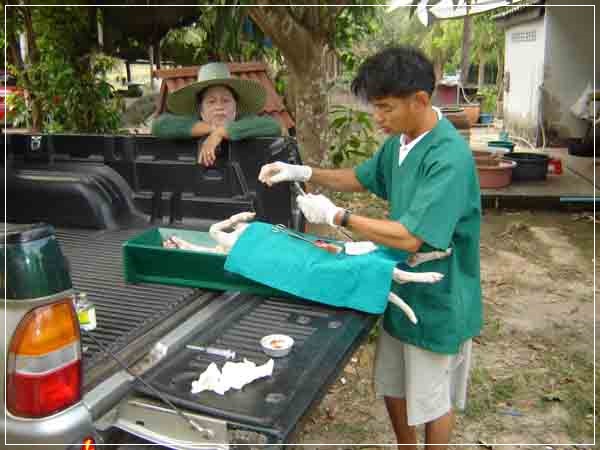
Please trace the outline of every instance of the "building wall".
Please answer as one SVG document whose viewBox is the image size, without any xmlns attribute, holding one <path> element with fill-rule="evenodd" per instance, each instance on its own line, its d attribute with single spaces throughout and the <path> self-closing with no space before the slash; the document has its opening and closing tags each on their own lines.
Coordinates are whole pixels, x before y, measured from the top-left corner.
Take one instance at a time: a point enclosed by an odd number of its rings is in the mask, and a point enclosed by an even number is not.
<svg viewBox="0 0 600 450">
<path fill-rule="evenodd" d="M 582 136 L 586 130 L 587 124 L 573 115 L 570 111 L 570 107 L 574 104 L 589 83 L 593 86 L 594 82 L 594 15 L 592 6 L 551 6 L 567 3 L 563 1 L 551 0 L 546 3 L 551 7 L 546 8 L 546 27 L 547 39 L 546 46 L 543 119 L 547 129 L 551 135 L 559 138 L 576 137 Z M 591 5 L 598 2 L 588 0 L 578 0 L 576 4 Z M 600 7 L 596 6 L 596 20 L 598 17 Z M 596 67 L 596 77 L 598 77 L 598 67 Z"/>
<path fill-rule="evenodd" d="M 540 87 L 543 81 L 544 73 L 545 47 L 545 17 L 539 17 L 514 25 L 508 25 L 505 35 L 505 71 L 508 75 L 508 79 L 505 78 L 504 107 L 504 126 L 512 133 L 526 138 L 532 141 L 536 141 L 540 106 Z"/>
</svg>

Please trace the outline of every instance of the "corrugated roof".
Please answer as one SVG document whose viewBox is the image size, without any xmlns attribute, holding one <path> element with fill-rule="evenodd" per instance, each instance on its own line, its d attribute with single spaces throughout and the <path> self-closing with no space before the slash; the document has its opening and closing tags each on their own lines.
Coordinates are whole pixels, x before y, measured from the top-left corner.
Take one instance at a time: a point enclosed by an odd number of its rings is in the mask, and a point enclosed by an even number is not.
<svg viewBox="0 0 600 450">
<path fill-rule="evenodd" d="M 541 6 L 545 4 L 545 0 L 528 0 L 517 6 L 508 7 L 502 12 L 497 14 L 492 17 L 495 20 L 499 20 L 506 19 L 519 13 L 532 6 Z"/>
<path fill-rule="evenodd" d="M 266 89 L 267 95 L 265 107 L 261 114 L 268 114 L 278 120 L 285 128 L 289 129 L 295 126 L 293 119 L 287 111 L 281 98 L 277 93 L 274 85 L 267 72 L 267 67 L 264 63 L 258 62 L 250 62 L 246 63 L 227 63 L 232 74 L 240 78 L 252 80 L 258 82 Z M 160 93 L 157 103 L 156 113 L 159 114 L 166 110 L 166 101 L 168 94 L 197 80 L 196 79 L 199 66 L 181 67 L 183 68 L 155 70 L 154 72 L 155 76 L 162 79 Z"/>
</svg>

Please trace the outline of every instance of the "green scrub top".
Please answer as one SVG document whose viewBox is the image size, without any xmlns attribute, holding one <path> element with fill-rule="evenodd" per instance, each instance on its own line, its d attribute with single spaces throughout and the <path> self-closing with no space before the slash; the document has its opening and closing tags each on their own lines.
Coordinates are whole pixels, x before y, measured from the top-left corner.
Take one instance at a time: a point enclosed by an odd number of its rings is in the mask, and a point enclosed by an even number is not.
<svg viewBox="0 0 600 450">
<path fill-rule="evenodd" d="M 414 326 L 399 308 L 390 304 L 384 313 L 384 329 L 393 336 L 404 342 L 439 353 L 456 354 L 462 342 L 480 333 L 483 321 L 482 312 L 479 245 L 480 235 L 481 207 L 479 184 L 474 161 L 470 148 L 447 118 L 442 118 L 431 131 L 414 146 L 400 165 L 399 160 L 400 136 L 389 137 L 374 155 L 355 169 L 356 177 L 365 188 L 389 202 L 391 219 L 399 222 L 424 242 L 419 251 L 426 252 L 431 250 L 452 248 L 452 254 L 448 258 L 424 263 L 411 270 L 421 272 L 439 272 L 445 275 L 443 280 L 435 284 L 416 283 L 394 284 L 392 290 L 413 308 L 419 322 Z"/>
</svg>

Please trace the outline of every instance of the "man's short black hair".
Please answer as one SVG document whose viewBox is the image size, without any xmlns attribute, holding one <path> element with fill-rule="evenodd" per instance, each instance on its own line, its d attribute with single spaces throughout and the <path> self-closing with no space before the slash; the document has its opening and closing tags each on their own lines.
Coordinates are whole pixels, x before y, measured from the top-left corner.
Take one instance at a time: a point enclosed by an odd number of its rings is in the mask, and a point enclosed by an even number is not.
<svg viewBox="0 0 600 450">
<path fill-rule="evenodd" d="M 358 72 L 351 85 L 352 92 L 358 97 L 368 101 L 389 96 L 400 97 L 406 97 L 418 91 L 425 91 L 431 96 L 435 86 L 435 77 L 433 65 L 429 59 L 418 49 L 410 47 L 401 46 L 387 48 L 368 58 L 359 67 Z"/>
</svg>

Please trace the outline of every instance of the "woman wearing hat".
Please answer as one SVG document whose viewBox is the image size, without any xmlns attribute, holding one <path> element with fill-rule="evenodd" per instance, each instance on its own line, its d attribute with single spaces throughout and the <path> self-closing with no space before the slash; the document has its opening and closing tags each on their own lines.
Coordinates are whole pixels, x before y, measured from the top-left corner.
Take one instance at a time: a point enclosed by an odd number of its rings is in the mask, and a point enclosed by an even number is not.
<svg viewBox="0 0 600 450">
<path fill-rule="evenodd" d="M 281 128 L 278 122 L 270 117 L 256 115 L 264 109 L 266 98 L 266 91 L 260 83 L 250 80 L 232 77 L 226 63 L 210 63 L 200 67 L 197 81 L 170 94 L 167 99 L 167 109 L 171 112 L 162 114 L 152 123 L 152 133 L 158 137 L 175 139 L 208 136 L 198 148 L 198 163 L 208 166 L 213 165 L 216 159 L 215 150 L 223 139 L 238 140 L 254 137 L 275 137 L 281 135 Z"/>
</svg>

